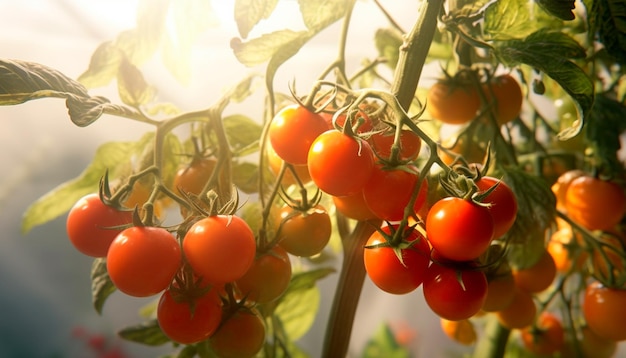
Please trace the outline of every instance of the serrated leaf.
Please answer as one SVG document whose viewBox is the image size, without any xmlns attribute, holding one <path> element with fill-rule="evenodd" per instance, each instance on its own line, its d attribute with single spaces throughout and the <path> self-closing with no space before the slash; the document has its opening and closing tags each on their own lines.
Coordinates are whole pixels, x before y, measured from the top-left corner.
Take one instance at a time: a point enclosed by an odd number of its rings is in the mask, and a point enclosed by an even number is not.
<svg viewBox="0 0 626 358">
<path fill-rule="evenodd" d="M 484 23 L 483 30 L 488 39 L 495 40 L 521 39 L 541 29 L 548 28 L 553 28 L 560 24 L 558 20 L 544 12 L 541 8 L 530 3 L 526 0 L 500 0 L 492 2 L 485 10 Z"/>
<path fill-rule="evenodd" d="M 28 207 L 22 219 L 21 229 L 24 234 L 28 232 L 34 227 L 45 223 L 56 218 L 65 213 L 83 196 L 87 194 L 97 192 L 100 179 L 108 169 L 110 178 L 118 175 L 122 164 L 129 162 L 132 156 L 141 152 L 152 140 L 155 133 L 147 133 L 143 138 L 136 142 L 109 142 L 102 145 L 97 149 L 93 161 L 79 176 L 58 186 L 40 198 Z"/>
<path fill-rule="evenodd" d="M 118 332 L 118 335 L 122 338 L 126 340 L 150 346 L 159 346 L 171 341 L 162 331 L 159 326 L 157 319 L 153 319 L 143 323 L 125 328 Z"/>
<path fill-rule="evenodd" d="M 347 10 L 353 0 L 348 1 L 344 0 L 298 0 L 301 14 L 306 27 L 311 31 L 318 32 L 345 16 Z"/>
<path fill-rule="evenodd" d="M 496 44 L 494 48 L 496 56 L 506 65 L 511 66 L 525 64 L 540 70 L 553 79 L 571 96 L 577 107 L 580 120 L 575 122 L 573 127 L 566 129 L 558 134 L 559 139 L 566 140 L 578 134 L 583 127 L 585 118 L 593 105 L 594 97 L 594 85 L 588 74 L 569 59 L 584 58 L 586 52 L 576 41 L 565 33 L 540 30 L 521 40 L 512 40 Z"/>
<path fill-rule="evenodd" d="M 278 3 L 278 0 L 236 0 L 234 6 L 234 16 L 240 35 L 244 40 L 248 36 L 251 30 L 262 20 L 269 18 Z"/>
<path fill-rule="evenodd" d="M 238 163 L 233 163 L 232 168 L 232 175 L 234 183 L 237 187 L 239 189 L 245 193 L 250 194 L 258 192 L 258 184 L 259 170 L 257 165 L 253 163 L 247 162 L 240 162 Z"/>
<path fill-rule="evenodd" d="M 118 90 L 120 98 L 127 105 L 134 107 L 138 107 L 151 101 L 152 101 L 157 91 L 146 82 L 142 73 L 137 67 L 124 58 L 123 58 L 119 67 L 117 78 Z"/>
<path fill-rule="evenodd" d="M 238 38 L 233 39 L 230 44 L 238 61 L 247 66 L 256 66 L 268 61 L 279 52 L 284 52 L 286 48 L 293 48 L 297 52 L 301 46 L 297 46 L 310 38 L 309 32 L 305 31 L 281 30 L 265 34 L 257 38 L 243 42 Z"/>
<path fill-rule="evenodd" d="M 276 308 L 275 313 L 281 321 L 284 327 L 285 332 L 288 332 L 290 340 L 296 340 L 303 336 L 309 330 L 315 319 L 319 307 L 320 297 L 320 292 L 316 285 L 317 281 L 334 272 L 332 268 L 323 268 L 310 271 L 293 274 L 289 287 L 280 300 Z"/>
<path fill-rule="evenodd" d="M 106 300 L 112 293 L 116 291 L 116 288 L 108 275 L 105 258 L 97 258 L 92 262 L 91 277 L 91 283 L 92 301 L 94 308 L 98 314 L 102 315 L 102 310 Z"/>
<path fill-rule="evenodd" d="M 123 52 L 115 45 L 113 41 L 105 41 L 95 50 L 91 57 L 90 63 L 87 70 L 78 77 L 78 81 L 88 88 L 95 88 L 108 85 L 117 75 L 123 56 Z"/>
<path fill-rule="evenodd" d="M 403 43 L 403 35 L 396 28 L 382 28 L 375 31 L 374 41 L 380 57 L 387 59 L 386 63 L 390 68 L 395 69 L 398 61 L 400 48 Z"/>
<path fill-rule="evenodd" d="M 262 126 L 257 122 L 246 116 L 241 114 L 235 114 L 223 118 L 223 125 L 230 145 L 235 152 L 237 152 L 258 142 L 259 139 L 263 130 Z M 254 147 L 258 150 L 258 146 Z M 243 153 L 247 155 L 251 153 Z"/>
<path fill-rule="evenodd" d="M 562 20 L 573 20 L 575 17 L 573 11 L 575 8 L 575 0 L 534 0 L 543 10 L 552 15 Z"/>
</svg>

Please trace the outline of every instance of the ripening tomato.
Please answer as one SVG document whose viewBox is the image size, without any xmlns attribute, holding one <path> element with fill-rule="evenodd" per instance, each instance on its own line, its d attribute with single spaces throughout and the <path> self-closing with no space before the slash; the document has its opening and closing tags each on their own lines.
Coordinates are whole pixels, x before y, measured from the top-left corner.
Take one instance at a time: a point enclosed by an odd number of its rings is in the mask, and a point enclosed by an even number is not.
<svg viewBox="0 0 626 358">
<path fill-rule="evenodd" d="M 243 296 L 252 301 L 261 304 L 273 301 L 282 295 L 286 290 L 290 282 L 292 271 L 290 260 L 288 255 L 284 248 L 275 245 L 272 249 L 260 254 L 255 260 L 252 265 L 244 275 L 236 281 L 236 285 Z"/>
<path fill-rule="evenodd" d="M 132 212 L 126 211 L 120 211 L 110 206 L 105 205 L 100 199 L 99 194 L 89 194 L 79 199 L 70 210 L 66 222 L 66 229 L 69 240 L 78 251 L 86 255 L 93 257 L 105 257 L 111 244 L 115 238 L 124 229 L 115 227 L 132 224 Z"/>
<path fill-rule="evenodd" d="M 220 358 L 248 358 L 255 357 L 257 353 L 261 350 L 265 342 L 265 326 L 263 320 L 258 314 L 244 310 L 240 310 L 230 315 L 225 315 L 223 321 L 218 329 L 209 339 L 209 345 L 212 351 Z"/>
<path fill-rule="evenodd" d="M 363 189 L 363 196 L 368 207 L 379 219 L 390 221 L 400 221 L 404 216 L 405 208 L 409 203 L 419 179 L 419 171 L 414 165 L 407 165 L 403 167 L 390 168 L 386 168 L 379 162 L 374 168 L 370 177 Z M 428 194 L 428 185 L 425 179 L 420 186 L 419 191 L 413 205 L 413 213 L 418 213 L 426 201 Z"/>
<path fill-rule="evenodd" d="M 482 310 L 486 312 L 493 312 L 502 310 L 508 307 L 512 303 L 515 292 L 515 282 L 510 270 L 502 273 L 498 273 L 488 280 L 488 285 L 487 296 L 483 305 Z"/>
<path fill-rule="evenodd" d="M 399 154 L 398 159 L 402 161 L 413 161 L 418 157 L 421 147 L 421 139 L 417 134 L 410 130 L 402 130 L 399 139 Z M 391 128 L 389 130 L 382 132 L 375 133 L 367 140 L 378 157 L 385 159 L 390 159 L 393 144 L 395 136 L 395 129 Z"/>
<path fill-rule="evenodd" d="M 613 182 L 607 181 L 587 175 L 583 175 L 571 181 L 566 193 L 566 197 L 565 208 L 569 217 L 581 225 L 590 230 L 601 230 L 610 231 L 620 222 L 626 211 L 626 196 L 622 188 L 617 184 Z"/>
<path fill-rule="evenodd" d="M 290 164 L 299 165 L 307 164 L 307 157 L 309 149 L 316 138 L 321 134 L 328 129 L 327 125 L 323 117 L 298 104 L 294 104 L 286 107 L 279 111 L 273 119 L 270 125 L 268 134 L 271 145 L 279 157 Z"/>
<path fill-rule="evenodd" d="M 268 162 L 271 171 L 274 175 L 278 175 L 280 171 L 283 161 L 276 153 L 272 146 L 268 144 L 266 149 Z M 293 165 L 293 168 L 299 180 L 304 184 L 305 184 L 311 181 L 307 165 Z M 286 186 L 292 185 L 298 182 L 294 175 L 292 171 L 287 169 L 284 173 L 282 180 L 282 184 Z"/>
<path fill-rule="evenodd" d="M 607 287 L 596 281 L 587 285 L 584 296 L 582 306 L 583 315 L 588 327 L 597 335 L 605 339 L 616 341 L 622 341 L 626 340 L 626 327 L 623 322 L 626 322 L 626 290 L 616 289 Z"/>
<path fill-rule="evenodd" d="M 157 310 L 157 319 L 160 327 L 164 334 L 174 341 L 181 344 L 193 344 L 204 340 L 208 338 L 217 330 L 222 318 L 222 305 L 219 297 L 215 290 L 211 290 L 198 298 L 192 299 L 185 299 L 182 297 L 177 300 L 177 292 L 173 292 L 168 289 L 163 292 L 158 303 Z"/>
<path fill-rule="evenodd" d="M 184 237 L 182 246 L 185 256 L 195 273 L 208 283 L 221 284 L 234 281 L 242 277 L 253 263 L 256 253 L 256 244 L 254 234 L 246 222 L 236 215 L 217 215 L 204 218 L 193 224 Z"/>
<path fill-rule="evenodd" d="M 532 294 L 517 288 L 513 291 L 515 292 L 512 302 L 508 307 L 496 312 L 496 316 L 501 325 L 509 329 L 522 329 L 529 326 L 533 323 L 537 310 Z"/>
<path fill-rule="evenodd" d="M 114 285 L 122 292 L 128 295 L 138 297 L 145 297 L 154 295 L 164 290 L 171 284 L 174 277 L 182 265 L 182 258 L 180 244 L 173 235 L 163 228 L 138 226 L 126 229 L 119 234 L 111 244 L 106 258 L 107 270 L 110 278 Z"/>
<path fill-rule="evenodd" d="M 278 233 L 279 237 L 279 245 L 292 255 L 308 257 L 318 254 L 325 248 L 329 241 L 332 233 L 332 225 L 329 214 L 323 206 L 317 204 L 317 206 L 305 212 L 286 206 L 279 210 L 276 220 L 276 225 L 279 229 Z"/>
<path fill-rule="evenodd" d="M 466 123 L 474 119 L 476 116 L 481 104 L 479 94 L 477 90 L 472 84 L 452 83 L 444 81 L 438 81 L 429 88 L 427 95 L 427 108 L 432 117 L 439 120 L 444 123 L 457 125 Z"/>
<path fill-rule="evenodd" d="M 148 201 L 151 194 L 151 189 L 143 183 L 139 181 L 134 183 L 131 191 L 126 197 L 123 202 L 123 206 L 130 209 L 138 208 L 140 215 L 143 215 L 143 205 Z M 161 218 L 163 213 L 164 199 L 159 199 L 153 202 L 153 213 L 157 218 Z"/>
<path fill-rule="evenodd" d="M 532 293 L 538 293 L 548 288 L 552 283 L 556 277 L 557 271 L 553 256 L 546 250 L 541 255 L 538 261 L 531 266 L 523 269 L 513 269 L 512 273 L 515 281 L 515 285 L 522 290 Z"/>
<path fill-rule="evenodd" d="M 524 97 L 521 87 L 514 77 L 509 74 L 505 74 L 494 77 L 489 83 L 483 84 L 483 89 L 487 97 L 487 101 L 492 105 L 495 106 L 495 111 L 496 121 L 500 126 L 509 122 L 518 117 L 521 111 Z"/>
<path fill-rule="evenodd" d="M 492 216 L 488 209 L 469 200 L 455 197 L 446 197 L 436 202 L 429 210 L 426 221 L 426 231 L 429 242 L 438 253 L 445 258 L 456 261 L 471 261 L 482 255 L 489 247 L 493 237 L 494 227 Z"/>
<path fill-rule="evenodd" d="M 217 160 L 212 157 L 195 157 L 190 164 L 179 169 L 175 174 L 173 184 L 177 193 L 181 193 L 199 195 L 211 177 L 217 165 Z"/>
<path fill-rule="evenodd" d="M 381 231 L 374 232 L 367 241 L 364 251 L 364 264 L 368 276 L 377 287 L 386 292 L 394 294 L 405 294 L 411 292 L 421 285 L 430 261 L 430 248 L 425 238 L 414 228 L 406 228 L 403 234 L 406 247 L 402 246 L 396 247 L 386 246 L 374 247 L 378 245 L 387 245 L 388 241 L 383 234 L 390 235 L 401 228 L 395 225 L 381 227 Z M 394 251 L 399 249 L 399 255 Z M 402 256 L 402 263 L 398 257 Z"/>
<path fill-rule="evenodd" d="M 557 180 L 551 187 L 552 192 L 555 194 L 556 199 L 557 209 L 561 210 L 565 210 L 566 194 L 568 188 L 572 181 L 577 178 L 586 174 L 584 171 L 577 169 L 573 169 L 565 172 L 558 177 Z"/>
<path fill-rule="evenodd" d="M 539 355 L 550 355 L 560 351 L 563 347 L 565 340 L 565 336 L 564 329 L 559 318 L 555 314 L 548 311 L 544 311 L 539 315 L 536 326 L 528 327 L 524 328 L 521 333 L 521 337 L 525 348 L 532 353 Z"/>
<path fill-rule="evenodd" d="M 466 319 L 454 321 L 448 320 L 440 317 L 440 324 L 443 331 L 449 338 L 456 342 L 464 345 L 469 346 L 473 345 L 476 341 L 477 337 L 476 331 L 473 324 L 470 320 Z"/>
<path fill-rule="evenodd" d="M 355 220 L 364 221 L 378 218 L 369 208 L 365 202 L 365 199 L 362 192 L 358 192 L 358 193 L 340 197 L 334 196 L 332 198 L 334 204 L 337 211 L 347 217 Z"/>
<path fill-rule="evenodd" d="M 423 292 L 425 300 L 430 309 L 440 317 L 455 321 L 468 319 L 478 313 L 483 305 L 486 298 L 488 283 L 484 272 L 473 268 L 458 268 L 446 266 L 433 262 L 429 267 L 426 273 L 423 284 Z"/>
<path fill-rule="evenodd" d="M 374 166 L 374 158 L 373 153 L 368 143 L 360 138 L 348 136 L 336 130 L 329 130 L 317 137 L 311 146 L 308 157 L 308 164 L 309 172 L 314 183 L 325 193 L 335 196 L 342 196 L 355 194 L 361 191 L 372 173 Z"/>
<path fill-rule="evenodd" d="M 583 268 L 588 256 L 587 252 L 583 251 L 580 247 L 572 230 L 570 227 L 564 227 L 552 233 L 546 249 L 553 259 L 557 272 L 566 273 L 573 269 L 580 270 Z"/>
<path fill-rule="evenodd" d="M 488 196 L 484 198 L 483 202 L 490 204 L 488 209 L 492 216 L 494 224 L 494 238 L 498 238 L 504 235 L 513 225 L 515 221 L 518 209 L 517 200 L 511 188 L 504 182 L 495 178 L 487 176 L 484 176 L 475 182 L 480 191 L 484 191 L 492 187 L 497 184 L 497 186 Z"/>
</svg>

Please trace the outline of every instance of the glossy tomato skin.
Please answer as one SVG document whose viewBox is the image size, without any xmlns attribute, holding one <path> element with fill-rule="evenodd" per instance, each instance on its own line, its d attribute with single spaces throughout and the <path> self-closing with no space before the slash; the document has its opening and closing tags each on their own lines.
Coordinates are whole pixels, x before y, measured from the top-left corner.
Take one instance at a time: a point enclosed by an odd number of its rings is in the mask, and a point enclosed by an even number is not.
<svg viewBox="0 0 626 358">
<path fill-rule="evenodd" d="M 411 161 L 416 159 L 420 153 L 421 145 L 421 138 L 411 130 L 402 130 L 400 136 L 400 142 L 399 159 L 403 161 Z M 395 130 L 390 128 L 390 130 L 373 134 L 368 140 L 377 156 L 384 159 L 390 159 L 395 134 Z"/>
<path fill-rule="evenodd" d="M 199 195 L 206 184 L 210 179 L 217 165 L 217 160 L 212 157 L 199 157 L 193 159 L 189 165 L 179 169 L 175 174 L 173 184 L 177 193 L 179 193 Z"/>
<path fill-rule="evenodd" d="M 436 251 L 444 258 L 456 261 L 471 261 L 479 257 L 488 249 L 493 237 L 493 219 L 488 209 L 471 201 L 455 197 L 446 197 L 436 202 L 428 212 L 426 223 L 426 229 L 428 240 Z"/>
<path fill-rule="evenodd" d="M 589 284 L 585 291 L 582 305 L 583 315 L 588 326 L 594 333 L 603 338 L 614 341 L 622 341 L 626 340 L 626 327 L 623 322 L 626 322 L 626 290 L 615 289 L 607 287 L 596 281 Z"/>
<path fill-rule="evenodd" d="M 419 173 L 417 168 L 412 165 L 408 165 L 404 168 L 394 168 L 386 169 L 379 162 L 374 168 L 370 177 L 363 189 L 363 195 L 366 203 L 370 210 L 380 219 L 390 221 L 398 221 L 403 219 L 405 207 L 409 204 L 413 192 L 419 179 Z M 419 188 L 419 192 L 413 206 L 413 213 L 418 213 L 426 201 L 428 194 L 428 185 L 425 179 Z"/>
<path fill-rule="evenodd" d="M 184 300 L 178 302 L 174 297 L 175 293 L 169 290 L 165 290 L 161 296 L 157 308 L 157 320 L 162 331 L 172 340 L 181 344 L 193 344 L 204 340 L 208 338 L 217 330 L 222 318 L 222 309 L 221 300 L 213 289 L 192 302 Z"/>
<path fill-rule="evenodd" d="M 481 104 L 479 95 L 477 90 L 473 85 L 467 84 L 452 84 L 442 81 L 438 81 L 430 87 L 427 96 L 427 108 L 432 117 L 448 124 L 456 124 L 454 125 L 464 124 L 475 118 L 479 109 Z"/>
<path fill-rule="evenodd" d="M 164 290 L 171 284 L 174 277 L 182 265 L 182 258 L 180 246 L 174 236 L 164 229 L 153 227 L 131 227 L 120 233 L 112 243 L 108 251 L 106 263 L 108 273 L 112 281 L 117 288 L 128 295 L 138 297 L 145 297 L 154 295 Z"/>
<path fill-rule="evenodd" d="M 285 249 L 280 246 L 275 246 L 270 250 L 259 255 L 257 257 L 252 265 L 242 277 L 236 281 L 237 286 L 239 290 L 248 300 L 261 304 L 274 301 L 284 293 L 289 285 L 292 274 L 292 270 L 289 257 Z"/>
<path fill-rule="evenodd" d="M 328 129 L 327 124 L 323 117 L 298 104 L 294 104 L 284 108 L 277 113 L 271 122 L 268 134 L 270 142 L 278 156 L 288 163 L 296 165 L 302 165 L 307 163 L 307 157 L 309 149 L 315 139 L 321 134 Z"/>
<path fill-rule="evenodd" d="M 523 330 L 521 334 L 523 344 L 527 350 L 535 354 L 542 355 L 548 355 L 553 354 L 561 350 L 564 346 L 565 338 L 564 329 L 559 318 L 554 314 L 548 311 L 544 311 L 539 316 L 537 323 L 538 330 L 528 327 Z"/>
<path fill-rule="evenodd" d="M 252 312 L 248 312 L 241 310 L 225 318 L 218 329 L 209 340 L 209 344 L 212 350 L 221 358 L 243 358 L 254 357 L 262 348 L 265 342 L 265 326 L 260 316 Z"/>
<path fill-rule="evenodd" d="M 253 263 L 256 253 L 256 244 L 254 234 L 246 222 L 236 215 L 218 215 L 207 217 L 198 221 L 190 227 L 183 240 L 183 250 L 186 258 L 196 274 L 208 283 L 215 284 L 222 284 L 234 281 L 243 276 Z"/>
<path fill-rule="evenodd" d="M 105 205 L 100 199 L 98 194 L 89 194 L 78 200 L 76 204 L 70 209 L 66 222 L 66 229 L 69 240 L 78 251 L 86 255 L 93 257 L 106 257 L 109 248 L 115 237 L 124 229 L 110 229 L 110 227 L 128 225 L 132 223 L 132 212 L 123 211 L 119 211 L 112 207 Z"/>
<path fill-rule="evenodd" d="M 601 230 L 610 231 L 620 222 L 626 210 L 626 196 L 623 190 L 618 184 L 593 177 L 594 176 L 584 175 L 572 180 L 566 192 L 566 197 L 565 208 L 570 218 L 586 228 L 590 230 Z"/>
<path fill-rule="evenodd" d="M 314 183 L 325 193 L 335 196 L 343 196 L 355 194 L 361 191 L 369 178 L 374 167 L 374 158 L 373 153 L 368 143 L 362 139 L 346 135 L 336 130 L 329 130 L 320 135 L 313 143 L 308 154 L 308 163 L 309 173 Z"/>
<path fill-rule="evenodd" d="M 518 117 L 521 111 L 524 97 L 522 90 L 519 84 L 511 74 L 504 74 L 495 77 L 492 81 L 483 85 L 488 102 L 492 101 L 495 106 L 496 121 L 500 125 L 506 124 Z"/>
<path fill-rule="evenodd" d="M 488 284 L 485 274 L 481 271 L 469 268 L 467 269 L 460 269 L 446 266 L 433 262 L 429 267 L 426 273 L 423 284 L 423 292 L 426 302 L 433 312 L 439 316 L 448 320 L 456 321 L 470 318 L 480 311 L 486 298 Z"/>
<path fill-rule="evenodd" d="M 277 216 L 276 226 L 281 228 L 278 233 L 279 237 L 279 245 L 292 255 L 306 257 L 318 254 L 325 248 L 329 241 L 332 233 L 332 225 L 329 214 L 323 206 L 319 205 L 314 208 L 306 212 L 299 211 L 288 206 L 281 208 Z"/>
<path fill-rule="evenodd" d="M 402 264 L 393 249 L 389 247 L 369 248 L 372 246 L 385 243 L 387 242 L 383 235 L 377 231 L 372 234 L 368 240 L 364 252 L 364 264 L 368 276 L 376 286 L 386 292 L 394 294 L 405 294 L 414 290 L 422 284 L 424 277 L 430 261 L 430 248 L 425 238 L 415 229 L 406 229 L 411 231 L 405 240 L 414 244 L 408 248 L 400 250 L 403 260 Z M 391 228 L 398 230 L 398 226 L 386 226 L 381 229 L 385 234 L 391 234 Z"/>
<path fill-rule="evenodd" d="M 488 209 L 492 216 L 494 224 L 494 238 L 498 238 L 504 235 L 513 225 L 516 219 L 518 209 L 517 200 L 511 188 L 504 182 L 492 177 L 484 176 L 475 182 L 480 191 L 485 191 L 497 184 L 497 186 L 488 196 L 484 198 L 483 203 L 487 203 L 491 205 Z"/>
</svg>

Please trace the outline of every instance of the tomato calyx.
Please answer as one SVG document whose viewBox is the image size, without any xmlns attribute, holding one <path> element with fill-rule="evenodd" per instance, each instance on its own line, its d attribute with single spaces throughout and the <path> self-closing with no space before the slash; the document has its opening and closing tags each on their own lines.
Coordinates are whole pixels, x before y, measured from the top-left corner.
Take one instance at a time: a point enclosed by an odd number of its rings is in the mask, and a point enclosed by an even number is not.
<svg viewBox="0 0 626 358">
<path fill-rule="evenodd" d="M 397 227 L 388 223 L 390 234 L 377 227 L 377 230 L 386 241 L 377 244 L 364 246 L 364 249 L 391 248 L 401 264 L 405 267 L 407 267 L 403 260 L 402 250 L 410 250 L 421 242 L 419 240 L 426 240 L 423 235 L 418 235 L 417 239 L 411 241 L 407 240 L 411 235 L 417 224 L 411 225 Z"/>
</svg>

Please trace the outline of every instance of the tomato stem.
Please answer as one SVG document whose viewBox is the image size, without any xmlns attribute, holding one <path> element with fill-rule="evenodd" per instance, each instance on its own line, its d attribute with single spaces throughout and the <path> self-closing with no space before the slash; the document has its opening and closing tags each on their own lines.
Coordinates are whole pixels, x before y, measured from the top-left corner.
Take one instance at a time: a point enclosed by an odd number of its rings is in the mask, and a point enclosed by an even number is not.
<svg viewBox="0 0 626 358">
<path fill-rule="evenodd" d="M 479 340 L 473 353 L 473 358 L 495 358 L 504 357 L 506 347 L 510 333 L 510 330 L 500 324 L 500 323 L 496 317 L 492 315 L 488 320 L 486 324 L 483 338 Z"/>
</svg>

